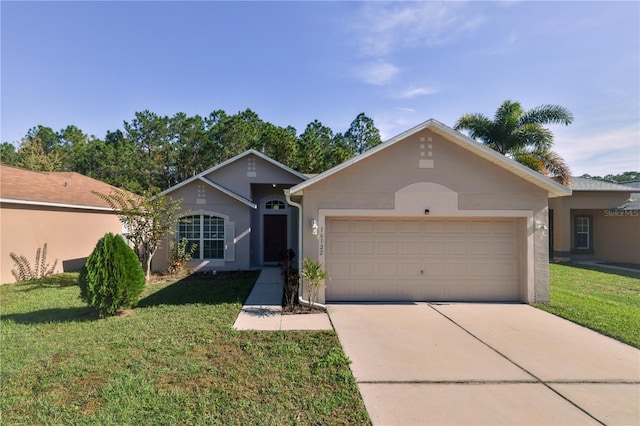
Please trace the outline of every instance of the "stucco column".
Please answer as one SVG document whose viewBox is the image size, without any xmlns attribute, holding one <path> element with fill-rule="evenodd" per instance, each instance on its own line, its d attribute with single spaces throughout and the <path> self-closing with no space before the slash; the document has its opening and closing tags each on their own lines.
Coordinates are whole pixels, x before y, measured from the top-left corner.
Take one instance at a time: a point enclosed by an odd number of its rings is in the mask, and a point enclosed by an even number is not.
<svg viewBox="0 0 640 426">
<path fill-rule="evenodd" d="M 563 197 L 555 200 L 554 211 L 554 250 L 553 257 L 554 261 L 563 262 L 567 262 L 571 260 L 571 240 L 570 207 Z"/>
</svg>

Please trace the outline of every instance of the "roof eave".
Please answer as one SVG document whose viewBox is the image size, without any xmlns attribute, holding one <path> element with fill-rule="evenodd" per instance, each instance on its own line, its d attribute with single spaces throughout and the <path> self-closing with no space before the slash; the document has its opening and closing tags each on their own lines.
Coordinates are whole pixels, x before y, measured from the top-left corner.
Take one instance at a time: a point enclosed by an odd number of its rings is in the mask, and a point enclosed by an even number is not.
<svg viewBox="0 0 640 426">
<path fill-rule="evenodd" d="M 81 205 L 62 203 L 49 202 L 28 200 L 12 199 L 4 198 L 0 198 L 0 204 L 9 204 L 30 205 L 35 206 L 54 207 L 59 208 L 78 209 L 82 210 L 103 211 L 108 211 L 112 212 L 117 211 L 109 207 Z"/>
</svg>

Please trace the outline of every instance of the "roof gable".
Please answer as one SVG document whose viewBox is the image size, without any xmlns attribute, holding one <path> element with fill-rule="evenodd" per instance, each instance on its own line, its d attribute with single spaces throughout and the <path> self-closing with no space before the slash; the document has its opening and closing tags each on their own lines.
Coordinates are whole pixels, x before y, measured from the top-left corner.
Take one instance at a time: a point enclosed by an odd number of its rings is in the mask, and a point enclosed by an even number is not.
<svg viewBox="0 0 640 426">
<path fill-rule="evenodd" d="M 194 176 L 163 191 L 162 194 L 168 194 L 194 181 L 202 178 L 206 178 L 206 176 L 237 162 L 251 155 L 254 155 L 290 174 L 302 180 L 307 180 L 306 176 L 286 166 L 255 150 L 251 149 L 208 169 Z M 206 179 L 210 182 L 213 182 L 209 179 Z"/>
<path fill-rule="evenodd" d="M 571 195 L 571 190 L 560 184 L 499 153 L 433 119 L 430 119 L 398 135 L 366 152 L 336 166 L 314 177 L 291 188 L 290 193 L 294 195 L 322 180 L 371 156 L 376 155 L 380 152 L 398 143 L 423 130 L 428 129 L 442 136 L 448 141 L 453 143 L 543 189 L 548 192 L 550 198 Z"/>
<path fill-rule="evenodd" d="M 108 203 L 93 193 L 94 191 L 107 195 L 119 189 L 113 186 L 75 172 L 38 172 L 0 164 L 0 202 L 9 203 L 91 209 L 112 210 Z"/>
</svg>

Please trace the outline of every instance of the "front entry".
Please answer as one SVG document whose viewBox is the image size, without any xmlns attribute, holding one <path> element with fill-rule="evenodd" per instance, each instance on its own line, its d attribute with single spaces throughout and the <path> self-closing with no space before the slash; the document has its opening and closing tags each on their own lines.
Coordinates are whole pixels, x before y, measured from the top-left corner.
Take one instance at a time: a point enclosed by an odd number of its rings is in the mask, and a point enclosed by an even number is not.
<svg viewBox="0 0 640 426">
<path fill-rule="evenodd" d="M 282 254 L 286 252 L 287 248 L 287 215 L 278 214 L 280 215 L 264 215 L 264 241 L 263 246 L 264 262 L 279 262 Z"/>
</svg>

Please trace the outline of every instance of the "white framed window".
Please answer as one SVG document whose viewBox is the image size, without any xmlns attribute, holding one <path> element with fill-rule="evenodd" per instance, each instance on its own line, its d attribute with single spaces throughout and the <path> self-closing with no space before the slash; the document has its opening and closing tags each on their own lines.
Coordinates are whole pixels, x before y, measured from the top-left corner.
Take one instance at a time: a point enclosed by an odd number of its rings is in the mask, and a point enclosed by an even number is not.
<svg viewBox="0 0 640 426">
<path fill-rule="evenodd" d="M 591 216 L 575 216 L 575 248 L 578 250 L 587 250 L 591 249 Z"/>
<path fill-rule="evenodd" d="M 224 218 L 211 215 L 193 215 L 181 218 L 178 222 L 177 239 L 179 241 L 186 238 L 191 245 L 196 247 L 193 254 L 194 259 L 225 259 L 225 223 Z"/>
</svg>

